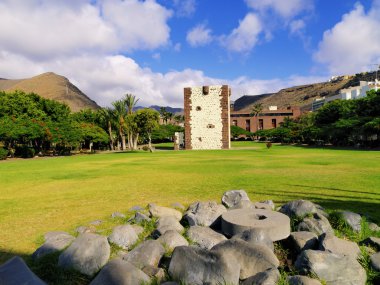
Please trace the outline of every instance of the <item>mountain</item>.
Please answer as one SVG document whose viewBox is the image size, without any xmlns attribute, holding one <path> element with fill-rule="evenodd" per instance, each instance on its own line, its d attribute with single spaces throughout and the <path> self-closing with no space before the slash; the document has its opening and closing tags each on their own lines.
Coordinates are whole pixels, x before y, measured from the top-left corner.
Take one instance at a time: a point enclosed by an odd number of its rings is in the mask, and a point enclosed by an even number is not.
<svg viewBox="0 0 380 285">
<path fill-rule="evenodd" d="M 52 72 L 48 72 L 30 78 L 13 80 L 0 78 L 0 91 L 4 91 L 9 92 L 19 90 L 29 93 L 33 92 L 45 98 L 55 100 L 67 104 L 73 112 L 77 112 L 83 109 L 89 108 L 94 110 L 100 108 L 95 101 L 92 100 L 66 78 L 60 75 L 58 75 Z"/>
<path fill-rule="evenodd" d="M 376 72 L 367 73 L 367 72 L 354 75 L 339 76 L 328 82 L 324 82 L 312 84 L 298 86 L 282 89 L 276 93 L 257 95 L 246 95 L 239 98 L 234 102 L 234 111 L 248 110 L 251 109 L 252 105 L 259 103 L 263 104 L 264 107 L 275 106 L 282 108 L 289 106 L 300 106 L 304 111 L 311 110 L 311 105 L 314 99 L 332 96 L 338 94 L 341 89 L 359 85 L 359 81 L 374 81 L 376 77 Z"/>
<path fill-rule="evenodd" d="M 175 114 L 183 114 L 184 109 L 182 108 L 174 108 L 169 106 L 165 106 L 166 111 Z M 160 111 L 160 108 L 164 106 L 153 105 L 151 106 L 150 106 L 147 108 L 153 109 L 157 111 Z M 143 109 L 147 107 L 138 106 L 134 108 L 136 110 Z"/>
</svg>

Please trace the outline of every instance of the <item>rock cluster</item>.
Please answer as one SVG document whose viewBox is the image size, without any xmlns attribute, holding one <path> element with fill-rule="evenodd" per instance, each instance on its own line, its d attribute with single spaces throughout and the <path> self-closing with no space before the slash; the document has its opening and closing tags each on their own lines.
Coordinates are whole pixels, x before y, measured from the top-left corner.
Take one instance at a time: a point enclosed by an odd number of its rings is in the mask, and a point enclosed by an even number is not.
<svg viewBox="0 0 380 285">
<path fill-rule="evenodd" d="M 367 279 L 366 272 L 358 262 L 361 252 L 356 243 L 335 236 L 327 215 L 321 207 L 309 201 L 301 200 L 292 201 L 282 206 L 277 213 L 273 201 L 251 202 L 245 190 L 230 190 L 223 195 L 221 204 L 214 202 L 196 202 L 190 205 L 184 213 L 185 208 L 177 203 L 170 208 L 149 204 L 148 211 L 141 207 L 132 208 L 134 216 L 124 224 L 115 226 L 109 236 L 104 236 L 98 233 L 94 224 L 89 227 L 81 227 L 77 238 L 64 232 L 50 232 L 45 235 L 45 243 L 34 252 L 32 256 L 35 263 L 44 256 L 53 253 L 59 253 L 58 266 L 69 269 L 73 269 L 92 278 L 91 285 L 133 285 L 154 283 L 170 285 L 183 284 L 212 284 L 275 285 L 281 278 L 279 267 L 290 266 L 300 275 L 286 277 L 288 284 L 302 284 L 317 285 L 322 283 L 332 285 L 364 285 Z M 46 284 L 34 274 L 20 257 L 14 257 L 0 267 L 0 284 Z M 351 212 L 342 212 L 341 216 L 352 230 L 360 232 L 361 216 Z M 380 271 L 380 252 L 371 254 L 370 261 L 373 270 Z M 380 238 L 372 237 L 361 242 L 375 249 L 380 250 Z M 275 247 L 274 243 L 286 247 L 290 254 L 284 257 Z M 113 244 L 122 250 L 115 257 L 110 258 Z M 116 212 L 110 215 L 114 218 L 128 220 L 124 214 Z M 147 222 L 153 227 L 147 234 Z M 294 217 L 298 224 L 293 223 L 291 232 L 291 221 Z"/>
</svg>

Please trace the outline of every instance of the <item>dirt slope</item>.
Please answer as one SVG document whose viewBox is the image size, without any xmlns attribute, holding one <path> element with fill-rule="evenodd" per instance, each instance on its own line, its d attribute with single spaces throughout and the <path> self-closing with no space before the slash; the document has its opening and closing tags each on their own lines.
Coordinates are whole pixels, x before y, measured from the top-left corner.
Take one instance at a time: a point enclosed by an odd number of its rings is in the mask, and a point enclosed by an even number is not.
<svg viewBox="0 0 380 285">
<path fill-rule="evenodd" d="M 299 106 L 304 110 L 311 110 L 311 105 L 314 99 L 319 98 L 332 96 L 339 93 L 340 90 L 347 87 L 359 85 L 359 81 L 374 81 L 376 76 L 375 71 L 371 73 L 362 73 L 350 76 L 342 77 L 341 79 L 334 82 L 325 82 L 306 85 L 299 86 L 283 89 L 276 93 L 251 96 L 248 95 L 241 97 L 235 101 L 235 110 L 250 110 L 252 105 L 259 103 L 262 103 L 264 107 L 275 105 L 281 108 L 288 106 Z"/>
<path fill-rule="evenodd" d="M 4 79 L 0 79 L 0 90 L 6 91 L 11 91 L 20 90 L 26 92 L 33 92 L 45 98 L 54 100 L 65 103 L 68 105 L 73 112 L 77 112 L 83 109 L 89 108 L 92 109 L 97 109 L 100 107 L 92 100 L 74 85 L 66 78 L 51 72 L 49 72 L 31 78 L 14 80 Z"/>
</svg>

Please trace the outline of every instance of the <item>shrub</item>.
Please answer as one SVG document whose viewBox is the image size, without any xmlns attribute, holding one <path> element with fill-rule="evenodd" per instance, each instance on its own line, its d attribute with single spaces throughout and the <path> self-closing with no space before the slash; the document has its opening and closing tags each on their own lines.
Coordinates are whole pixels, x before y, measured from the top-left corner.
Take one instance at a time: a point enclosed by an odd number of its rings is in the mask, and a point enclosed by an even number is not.
<svg viewBox="0 0 380 285">
<path fill-rule="evenodd" d="M 0 148 L 0 160 L 4 160 L 7 159 L 8 154 L 8 150 L 3 148 Z"/>
<path fill-rule="evenodd" d="M 270 149 L 272 147 L 272 143 L 271 142 L 267 142 L 266 145 L 267 149 Z"/>
<path fill-rule="evenodd" d="M 16 147 L 15 156 L 25 158 L 33 158 L 35 155 L 35 150 L 34 148 L 23 145 L 24 146 L 18 146 Z"/>
</svg>

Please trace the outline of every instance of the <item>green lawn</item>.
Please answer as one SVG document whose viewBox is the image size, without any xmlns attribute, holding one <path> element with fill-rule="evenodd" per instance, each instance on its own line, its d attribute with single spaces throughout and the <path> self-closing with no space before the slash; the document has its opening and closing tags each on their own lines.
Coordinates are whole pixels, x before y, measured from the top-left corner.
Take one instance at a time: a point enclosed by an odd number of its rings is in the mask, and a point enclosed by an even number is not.
<svg viewBox="0 0 380 285">
<path fill-rule="evenodd" d="M 253 201 L 272 199 L 278 204 L 294 199 L 310 199 L 330 209 L 347 209 L 365 214 L 380 222 L 380 152 L 369 151 L 322 149 L 275 145 L 270 149 L 266 149 L 264 144 L 248 142 L 236 142 L 232 144 L 236 149 L 221 151 L 166 151 L 127 153 L 115 153 L 66 157 L 6 161 L 0 163 L 0 263 L 13 253 L 27 255 L 33 252 L 45 232 L 53 230 L 73 231 L 76 227 L 97 219 L 105 219 L 114 211 L 125 212 L 134 205 L 144 206 L 151 201 L 165 206 L 177 201 L 186 204 L 198 200 L 220 200 L 223 192 L 233 189 L 245 189 Z"/>
</svg>

